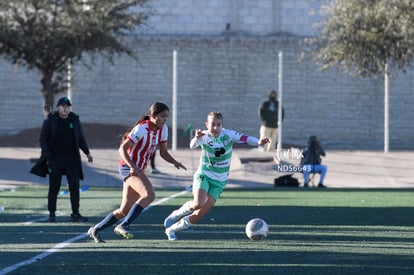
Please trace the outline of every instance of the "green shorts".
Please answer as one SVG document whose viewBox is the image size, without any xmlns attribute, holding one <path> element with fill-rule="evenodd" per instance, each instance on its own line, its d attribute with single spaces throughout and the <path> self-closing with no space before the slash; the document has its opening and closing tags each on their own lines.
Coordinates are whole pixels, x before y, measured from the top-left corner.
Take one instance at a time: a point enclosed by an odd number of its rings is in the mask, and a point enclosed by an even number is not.
<svg viewBox="0 0 414 275">
<path fill-rule="evenodd" d="M 201 189 L 206 190 L 209 195 L 210 195 L 217 201 L 221 194 L 225 188 L 226 184 L 226 182 L 214 180 L 204 175 L 200 174 L 196 174 L 194 177 L 193 182 L 193 190 L 197 189 Z"/>
</svg>

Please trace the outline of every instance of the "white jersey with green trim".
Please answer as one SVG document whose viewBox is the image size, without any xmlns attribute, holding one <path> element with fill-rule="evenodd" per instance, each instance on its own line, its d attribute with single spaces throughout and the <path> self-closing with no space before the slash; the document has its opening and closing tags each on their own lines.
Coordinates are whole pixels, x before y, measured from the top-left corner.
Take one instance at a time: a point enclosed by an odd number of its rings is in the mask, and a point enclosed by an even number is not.
<svg viewBox="0 0 414 275">
<path fill-rule="evenodd" d="M 201 146 L 202 151 L 200 158 L 200 164 L 195 174 L 202 174 L 214 180 L 223 181 L 227 181 L 229 173 L 231 162 L 233 143 L 247 143 L 250 145 L 258 145 L 258 139 L 254 137 L 250 137 L 239 132 L 232 130 L 223 128 L 219 136 L 215 137 L 208 134 L 207 130 L 203 131 L 203 136 L 199 138 L 194 137 L 189 146 L 193 149 Z"/>
</svg>

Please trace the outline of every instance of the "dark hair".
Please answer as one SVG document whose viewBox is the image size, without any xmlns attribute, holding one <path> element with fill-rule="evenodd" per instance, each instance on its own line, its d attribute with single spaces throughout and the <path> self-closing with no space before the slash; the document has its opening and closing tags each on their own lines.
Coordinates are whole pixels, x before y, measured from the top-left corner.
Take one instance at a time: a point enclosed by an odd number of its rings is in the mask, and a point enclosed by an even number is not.
<svg viewBox="0 0 414 275">
<path fill-rule="evenodd" d="M 269 90 L 268 97 L 270 100 L 274 100 L 277 96 L 277 94 L 275 90 L 271 90 L 270 92 Z"/>
<path fill-rule="evenodd" d="M 165 104 L 160 102 L 155 102 L 150 106 L 148 114 L 141 116 L 134 125 L 127 130 L 122 136 L 121 143 L 126 139 L 128 135 L 132 130 L 135 126 L 143 122 L 143 121 L 150 120 L 150 116 L 154 115 L 155 116 L 162 112 L 167 111 L 165 110 L 169 111 L 169 107 Z"/>
<path fill-rule="evenodd" d="M 319 148 L 320 146 L 320 144 L 316 136 L 310 136 L 308 140 L 308 146 L 309 148 L 312 147 L 315 149 Z"/>
<path fill-rule="evenodd" d="M 308 140 L 308 143 L 317 142 L 317 137 L 315 136 L 310 136 Z"/>
<path fill-rule="evenodd" d="M 211 116 L 215 118 L 219 119 L 223 121 L 223 117 L 222 113 L 213 111 L 212 111 L 208 113 L 207 117 Z"/>
</svg>

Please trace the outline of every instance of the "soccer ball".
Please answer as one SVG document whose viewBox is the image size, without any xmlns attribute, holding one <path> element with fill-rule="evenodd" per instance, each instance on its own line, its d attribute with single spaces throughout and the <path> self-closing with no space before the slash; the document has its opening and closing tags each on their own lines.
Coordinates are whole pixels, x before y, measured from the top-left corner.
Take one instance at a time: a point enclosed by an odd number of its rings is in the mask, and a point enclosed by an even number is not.
<svg viewBox="0 0 414 275">
<path fill-rule="evenodd" d="M 267 224 L 263 219 L 259 218 L 253 218 L 255 219 L 251 219 L 246 225 L 245 229 L 247 237 L 251 240 L 261 240 L 267 237 L 269 233 L 269 229 Z"/>
</svg>

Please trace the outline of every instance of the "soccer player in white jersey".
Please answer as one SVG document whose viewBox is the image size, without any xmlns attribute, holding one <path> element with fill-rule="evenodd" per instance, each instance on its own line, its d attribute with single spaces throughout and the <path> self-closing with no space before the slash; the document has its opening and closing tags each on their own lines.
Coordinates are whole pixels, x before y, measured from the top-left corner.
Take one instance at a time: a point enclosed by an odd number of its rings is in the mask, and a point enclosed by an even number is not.
<svg viewBox="0 0 414 275">
<path fill-rule="evenodd" d="M 103 241 L 100 236 L 99 232 L 123 219 L 119 225 L 115 227 L 114 232 L 128 239 L 132 238 L 133 234 L 129 230 L 129 225 L 139 216 L 143 209 L 151 203 L 155 199 L 155 195 L 153 187 L 147 176 L 144 174 L 148 161 L 158 145 L 161 158 L 174 165 L 178 169 L 186 169 L 186 167 L 172 157 L 167 150 L 168 132 L 168 128 L 166 124 L 169 114 L 169 110 L 168 106 L 160 102 L 156 102 L 151 105 L 148 115 L 141 117 L 133 127 L 124 134 L 119 149 L 121 160 L 119 164 L 119 171 L 120 175 L 123 180 L 123 192 L 121 204 L 119 208 L 111 212 L 102 220 L 88 230 L 88 235 L 98 243 Z"/>
<path fill-rule="evenodd" d="M 201 150 L 200 164 L 194 176 L 193 183 L 193 200 L 185 202 L 179 209 L 173 211 L 164 221 L 165 233 L 169 240 L 178 240 L 176 232 L 187 229 L 196 223 L 212 209 L 220 195 L 225 188 L 229 173 L 232 153 L 232 148 L 234 143 L 243 143 L 253 146 L 264 145 L 270 141 L 267 137 L 258 138 L 245 135 L 236 131 L 223 128 L 223 115 L 218 112 L 210 112 L 207 116 L 207 120 L 205 124 L 207 130 L 196 129 L 195 136 L 190 143 L 190 148 L 194 149 L 201 146 Z"/>
</svg>

